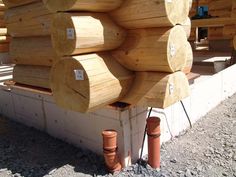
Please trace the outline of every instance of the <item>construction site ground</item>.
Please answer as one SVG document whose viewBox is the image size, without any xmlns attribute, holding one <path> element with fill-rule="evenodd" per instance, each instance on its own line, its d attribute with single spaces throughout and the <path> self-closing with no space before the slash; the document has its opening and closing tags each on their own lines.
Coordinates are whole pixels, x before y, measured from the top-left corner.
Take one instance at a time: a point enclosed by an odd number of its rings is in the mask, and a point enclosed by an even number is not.
<svg viewBox="0 0 236 177">
<path fill-rule="evenodd" d="M 111 175 L 105 169 L 103 157 L 97 155 L 87 150 L 83 150 L 53 138 L 44 133 L 9 120 L 1 116 L 0 123 L 0 177 L 9 177 L 13 176 L 18 177 L 22 176 L 27 177 L 72 177 L 95 176 L 116 176 L 120 177 L 137 176 L 189 177 L 193 176 L 206 177 L 219 177 L 221 176 L 236 177 L 236 95 L 234 95 L 213 110 L 194 124 L 193 128 L 182 132 L 180 136 L 174 138 L 169 142 L 162 145 L 161 152 L 161 171 L 151 169 L 144 161 L 141 163 L 125 168 L 122 172 Z"/>
</svg>

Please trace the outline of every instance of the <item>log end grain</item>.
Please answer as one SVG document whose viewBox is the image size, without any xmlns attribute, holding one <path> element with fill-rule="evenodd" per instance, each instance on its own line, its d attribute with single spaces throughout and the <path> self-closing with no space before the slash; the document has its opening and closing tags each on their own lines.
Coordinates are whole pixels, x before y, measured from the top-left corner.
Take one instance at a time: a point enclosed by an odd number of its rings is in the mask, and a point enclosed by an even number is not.
<svg viewBox="0 0 236 177">
<path fill-rule="evenodd" d="M 138 72 L 137 71 L 135 80 L 133 85 L 128 94 L 124 97 L 123 102 L 128 103 L 132 105 L 137 105 L 148 106 L 160 108 L 165 108 L 179 101 L 188 96 L 189 96 L 190 92 L 188 81 L 184 73 L 180 72 L 178 72 L 170 74 L 166 73 L 150 72 Z"/>
<path fill-rule="evenodd" d="M 119 47 L 125 39 L 126 35 L 126 31 L 122 28 L 116 25 L 107 15 L 98 13 L 58 13 L 54 15 L 52 26 L 52 37 L 53 45 L 56 51 L 59 56 L 64 56 L 95 52 L 102 51 L 110 50 Z"/>
<path fill-rule="evenodd" d="M 133 73 L 129 71 L 124 68 L 112 58 L 107 54 L 90 54 L 78 56 L 67 57 L 59 61 L 53 66 L 51 74 L 51 85 L 54 95 L 55 100 L 58 105 L 64 108 L 84 113 L 93 111 L 97 109 L 118 101 L 125 95 L 132 83 L 133 77 Z"/>
</svg>

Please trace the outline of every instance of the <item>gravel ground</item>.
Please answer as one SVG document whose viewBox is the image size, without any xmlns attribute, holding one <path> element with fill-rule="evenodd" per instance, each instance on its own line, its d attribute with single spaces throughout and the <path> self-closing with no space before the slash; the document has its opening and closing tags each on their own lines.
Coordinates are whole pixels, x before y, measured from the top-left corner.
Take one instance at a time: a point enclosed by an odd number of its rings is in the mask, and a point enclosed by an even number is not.
<svg viewBox="0 0 236 177">
<path fill-rule="evenodd" d="M 123 170 L 122 172 L 112 175 L 107 172 L 104 166 L 104 161 L 102 157 L 85 150 L 81 150 L 59 140 L 53 138 L 44 133 L 31 128 L 26 127 L 20 124 L 7 120 L 2 117 L 0 119 L 0 177 L 9 177 L 13 176 L 18 177 L 22 176 L 27 177 L 71 177 L 94 176 L 114 176 L 118 177 L 129 176 L 182 177 L 189 177 L 193 176 L 206 177 L 218 177 L 223 176 L 236 177 L 236 94 L 224 102 L 195 124 L 193 128 L 184 132 L 178 137 L 176 137 L 171 141 L 162 145 L 161 154 L 162 158 L 161 171 L 152 170 L 143 160 L 141 165 L 136 164 Z"/>
</svg>

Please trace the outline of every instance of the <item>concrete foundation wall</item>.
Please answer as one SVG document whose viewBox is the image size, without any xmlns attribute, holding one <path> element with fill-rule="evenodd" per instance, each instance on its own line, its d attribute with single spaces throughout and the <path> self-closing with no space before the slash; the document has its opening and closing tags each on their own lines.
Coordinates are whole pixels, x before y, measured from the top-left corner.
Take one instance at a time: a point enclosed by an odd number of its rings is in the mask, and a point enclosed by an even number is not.
<svg viewBox="0 0 236 177">
<path fill-rule="evenodd" d="M 102 154 L 102 139 L 101 132 L 105 129 L 115 129 L 118 133 L 118 144 L 122 162 L 125 166 L 131 163 L 131 159 L 134 161 L 138 159 L 142 142 L 143 134 L 145 126 L 148 108 L 142 107 L 134 107 L 130 109 L 122 111 L 118 110 L 114 110 L 107 108 L 102 109 L 93 113 L 83 114 L 65 110 L 56 106 L 51 96 L 29 92 L 17 89 L 7 90 L 5 86 L 0 89 L 0 114 L 4 115 L 12 119 L 22 123 L 36 128 L 46 132 L 53 136 L 64 140 L 75 145 L 83 148 L 87 148 L 99 154 Z M 184 104 L 193 123 L 203 116 L 222 101 L 236 92 L 236 77 L 234 76 L 236 72 L 236 65 L 235 65 L 219 73 L 191 85 L 191 96 L 183 100 Z M 154 108 L 151 116 L 156 116 L 161 118 L 161 141 L 164 142 L 170 140 L 171 134 L 175 136 L 185 129 L 189 127 L 189 124 L 180 102 L 179 102 L 163 110 L 156 108 Z M 147 146 L 145 142 L 144 154 L 147 154 Z"/>
</svg>

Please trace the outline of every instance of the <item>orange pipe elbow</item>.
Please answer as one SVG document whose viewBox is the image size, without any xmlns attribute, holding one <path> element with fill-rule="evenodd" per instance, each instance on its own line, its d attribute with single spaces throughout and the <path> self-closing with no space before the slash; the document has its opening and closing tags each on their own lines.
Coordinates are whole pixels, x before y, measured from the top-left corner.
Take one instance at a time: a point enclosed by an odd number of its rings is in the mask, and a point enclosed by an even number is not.
<svg viewBox="0 0 236 177">
<path fill-rule="evenodd" d="M 114 130 L 106 130 L 102 132 L 103 140 L 103 150 L 105 162 L 108 169 L 108 171 L 113 173 L 121 170 L 121 165 L 119 161 L 118 155 L 117 138 L 117 132 Z"/>
<path fill-rule="evenodd" d="M 155 169 L 159 169 L 160 167 L 160 137 L 161 133 L 160 128 L 160 118 L 156 117 L 151 117 L 147 119 L 147 126 L 148 144 L 148 163 L 151 167 Z"/>
</svg>

